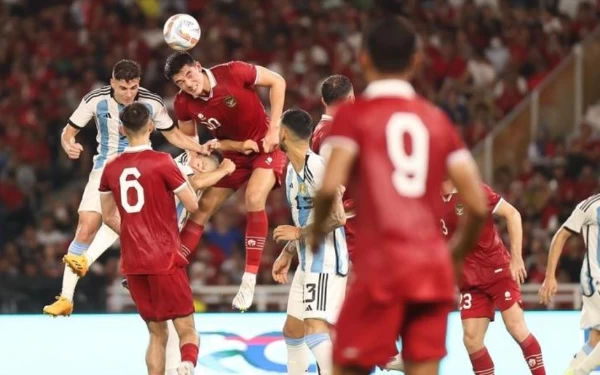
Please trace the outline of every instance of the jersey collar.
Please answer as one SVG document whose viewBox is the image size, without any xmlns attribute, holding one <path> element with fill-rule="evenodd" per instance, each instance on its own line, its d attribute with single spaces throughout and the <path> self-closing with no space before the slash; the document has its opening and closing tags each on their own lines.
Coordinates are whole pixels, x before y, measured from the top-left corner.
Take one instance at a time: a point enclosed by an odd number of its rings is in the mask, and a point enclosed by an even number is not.
<svg viewBox="0 0 600 375">
<path fill-rule="evenodd" d="M 207 101 L 213 97 L 213 91 L 214 88 L 217 84 L 216 77 L 215 79 L 214 75 L 210 69 L 202 68 L 200 69 L 207 74 L 210 84 L 210 91 L 208 96 L 199 96 L 200 99 Z"/>
<path fill-rule="evenodd" d="M 325 114 L 322 114 L 321 119 L 321 121 L 329 121 L 333 120 L 333 117 L 329 115 Z"/>
<path fill-rule="evenodd" d="M 457 189 L 455 188 L 454 188 L 451 193 L 446 195 L 442 195 L 442 198 L 443 202 L 447 203 L 448 202 L 452 199 L 453 195 L 457 193 Z"/>
<path fill-rule="evenodd" d="M 412 85 L 407 81 L 396 79 L 383 79 L 381 80 L 377 80 L 370 83 L 365 90 L 363 96 L 367 98 L 392 97 L 397 97 L 411 99 L 417 95 Z"/>
<path fill-rule="evenodd" d="M 132 146 L 124 147 L 126 148 L 122 151 L 125 153 L 129 152 L 129 153 L 145 151 L 146 150 L 152 150 L 152 149 L 150 145 L 140 145 L 138 146 Z"/>
</svg>

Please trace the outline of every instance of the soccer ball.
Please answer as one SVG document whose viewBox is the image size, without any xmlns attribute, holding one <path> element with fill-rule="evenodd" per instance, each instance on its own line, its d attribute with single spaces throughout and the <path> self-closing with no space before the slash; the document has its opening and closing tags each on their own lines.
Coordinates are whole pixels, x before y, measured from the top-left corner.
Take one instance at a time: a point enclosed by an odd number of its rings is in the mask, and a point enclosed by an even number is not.
<svg viewBox="0 0 600 375">
<path fill-rule="evenodd" d="M 194 47 L 201 37 L 201 30 L 199 24 L 195 18 L 187 14 L 177 14 L 170 17 L 165 23 L 163 29 L 163 35 L 166 42 L 170 47 L 176 50 L 188 50 Z"/>
</svg>

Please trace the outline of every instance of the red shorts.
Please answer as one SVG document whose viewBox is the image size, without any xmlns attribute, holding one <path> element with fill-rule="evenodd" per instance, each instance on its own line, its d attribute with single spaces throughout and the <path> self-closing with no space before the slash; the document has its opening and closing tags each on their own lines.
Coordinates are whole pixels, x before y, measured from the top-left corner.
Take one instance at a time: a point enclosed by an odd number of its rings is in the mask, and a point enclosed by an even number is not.
<svg viewBox="0 0 600 375">
<path fill-rule="evenodd" d="M 148 275 L 127 275 L 126 277 L 129 287 L 130 293 L 142 318 L 146 321 L 164 321 L 186 316 L 190 315 L 194 312 L 194 308 L 192 294 L 185 268 L 178 267 L 170 274 Z"/>
<path fill-rule="evenodd" d="M 453 309 L 453 301 L 445 299 L 440 301 L 422 302 L 400 301 L 383 304 L 373 299 L 367 285 L 356 279 L 349 289 L 343 306 L 334 329 L 333 340 L 333 360 L 336 365 L 347 366 L 369 369 L 377 365 L 382 366 L 386 364 L 395 351 L 391 346 L 401 336 L 403 358 L 413 361 L 441 360 L 446 354 L 446 335 L 448 319 L 448 315 Z"/>
<path fill-rule="evenodd" d="M 509 267 L 507 266 L 492 276 L 489 283 L 473 286 L 474 285 L 460 287 L 460 300 L 459 307 L 462 320 L 477 318 L 488 318 L 493 322 L 496 308 L 501 311 L 505 311 L 511 307 L 516 303 L 522 305 L 520 289 L 519 285 L 511 276 Z"/>
<path fill-rule="evenodd" d="M 275 187 L 279 187 L 282 181 L 287 160 L 285 153 L 279 149 L 269 153 L 254 153 L 247 155 L 235 152 L 228 152 L 224 153 L 225 158 L 231 159 L 236 166 L 236 170 L 230 175 L 223 178 L 215 185 L 216 187 L 227 188 L 237 190 L 245 184 L 249 180 L 252 173 L 255 169 L 272 169 L 275 174 L 276 179 L 276 183 Z"/>
</svg>

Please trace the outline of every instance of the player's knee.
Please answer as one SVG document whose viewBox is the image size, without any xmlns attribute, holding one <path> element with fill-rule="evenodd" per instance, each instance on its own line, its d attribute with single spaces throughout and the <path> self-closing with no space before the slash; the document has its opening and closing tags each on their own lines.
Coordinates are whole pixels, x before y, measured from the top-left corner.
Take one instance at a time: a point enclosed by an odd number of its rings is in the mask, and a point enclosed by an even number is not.
<svg viewBox="0 0 600 375">
<path fill-rule="evenodd" d="M 476 329 L 472 328 L 463 328 L 463 342 L 465 347 L 469 353 L 475 352 L 483 348 L 484 344 L 484 335 Z"/>
<path fill-rule="evenodd" d="M 268 192 L 266 194 L 258 189 L 247 189 L 245 197 L 245 202 L 247 211 L 259 211 L 265 209 L 266 199 Z"/>
<path fill-rule="evenodd" d="M 521 342 L 528 337 L 530 333 L 527 327 L 523 318 L 518 319 L 517 318 L 513 319 L 509 319 L 505 320 L 506 328 L 511 335 L 517 342 Z"/>
<path fill-rule="evenodd" d="M 305 319 L 304 322 L 304 328 L 306 335 L 308 335 L 316 333 L 328 333 L 329 331 L 329 325 L 326 321 L 319 319 Z"/>
<path fill-rule="evenodd" d="M 166 346 L 167 341 L 168 339 L 169 333 L 167 328 L 166 325 L 154 325 L 150 330 L 150 334 L 154 340 L 155 340 L 161 344 L 161 345 Z"/>
<path fill-rule="evenodd" d="M 304 325 L 301 321 L 297 324 L 293 324 L 288 318 L 285 323 L 283 329 L 283 336 L 287 338 L 297 339 L 302 338 L 305 336 L 305 332 Z"/>
</svg>

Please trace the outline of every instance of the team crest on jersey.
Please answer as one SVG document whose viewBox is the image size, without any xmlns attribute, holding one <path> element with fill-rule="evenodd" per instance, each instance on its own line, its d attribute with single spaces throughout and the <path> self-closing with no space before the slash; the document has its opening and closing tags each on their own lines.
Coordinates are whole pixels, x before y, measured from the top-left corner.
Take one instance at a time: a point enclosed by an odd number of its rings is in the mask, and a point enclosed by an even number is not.
<svg viewBox="0 0 600 375">
<path fill-rule="evenodd" d="M 456 214 L 460 216 L 463 215 L 464 211 L 464 207 L 463 204 L 456 204 L 455 209 L 456 207 Z"/>
<path fill-rule="evenodd" d="M 299 193 L 303 195 L 307 193 L 307 188 L 305 183 L 304 182 L 299 185 Z"/>
<path fill-rule="evenodd" d="M 225 97 L 223 101 L 227 107 L 232 108 L 236 106 L 237 102 L 235 98 L 233 96 L 229 95 Z"/>
</svg>

